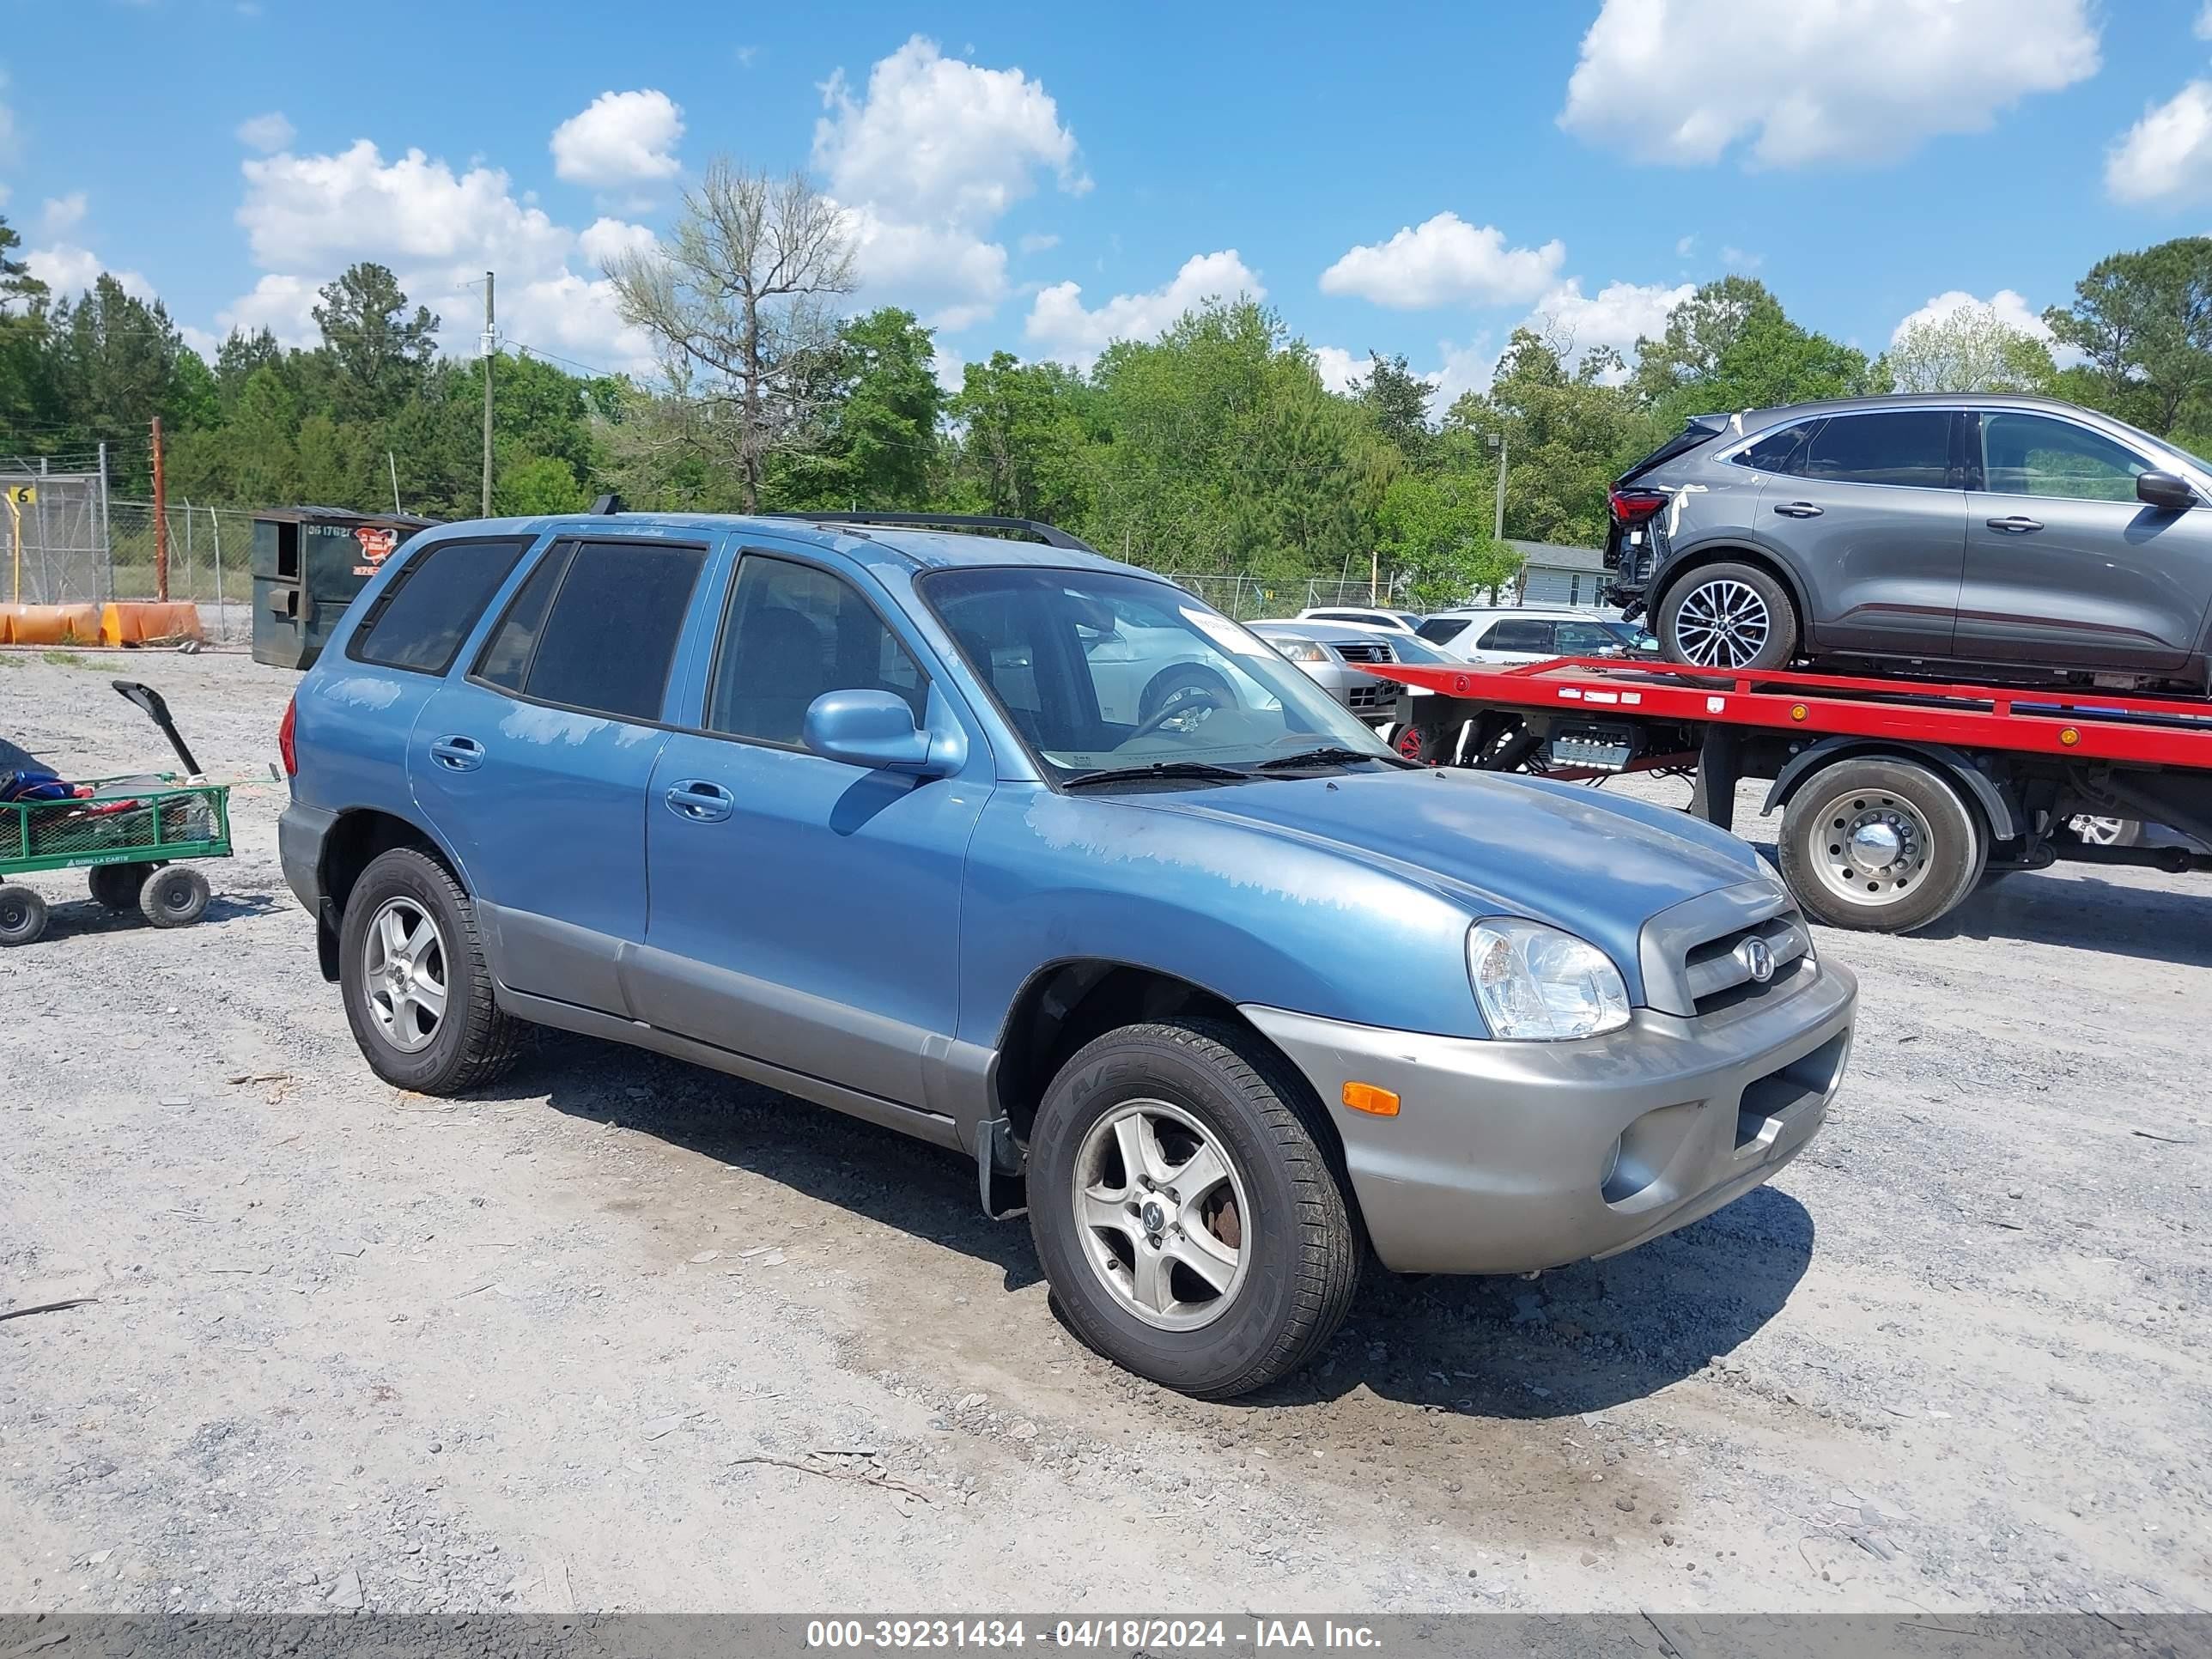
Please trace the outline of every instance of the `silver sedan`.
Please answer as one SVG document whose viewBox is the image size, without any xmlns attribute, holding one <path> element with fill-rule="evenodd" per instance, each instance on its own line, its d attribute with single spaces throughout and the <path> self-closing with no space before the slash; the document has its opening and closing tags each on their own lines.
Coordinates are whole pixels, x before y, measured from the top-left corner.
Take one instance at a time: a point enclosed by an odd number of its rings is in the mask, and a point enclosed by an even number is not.
<svg viewBox="0 0 2212 1659">
<path fill-rule="evenodd" d="M 1417 637 L 1400 631 L 1306 619 L 1255 622 L 1248 625 L 1346 707 L 1371 725 L 1382 726 L 1395 721 L 1401 694 L 1425 696 L 1429 693 L 1363 672 L 1362 665 L 1401 661 L 1465 665 Z"/>
</svg>

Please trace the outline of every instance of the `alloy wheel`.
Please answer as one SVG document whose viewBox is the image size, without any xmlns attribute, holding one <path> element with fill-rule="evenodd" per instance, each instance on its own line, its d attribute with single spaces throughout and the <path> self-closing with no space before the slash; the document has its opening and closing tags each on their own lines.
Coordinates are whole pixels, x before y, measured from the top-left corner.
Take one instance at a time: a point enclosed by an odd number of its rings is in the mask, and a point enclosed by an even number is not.
<svg viewBox="0 0 2212 1659">
<path fill-rule="evenodd" d="M 1748 584 L 1728 577 L 1701 584 L 1688 593 L 1676 612 L 1674 623 L 1676 641 L 1685 656 L 1696 665 L 1736 668 L 1750 665 L 1771 638 L 1774 623 L 1765 599 Z"/>
<path fill-rule="evenodd" d="M 379 1034 L 400 1053 L 418 1053 L 434 1039 L 446 1012 L 447 992 L 447 946 L 435 921 L 420 902 L 405 896 L 387 899 L 371 920 L 362 943 L 362 990 Z"/>
<path fill-rule="evenodd" d="M 1251 1217 L 1244 1185 L 1224 1145 L 1191 1114 L 1170 1103 L 1150 1098 L 1124 1102 L 1104 1114 L 1088 1131 L 1075 1158 L 1073 1204 L 1085 1261 L 1122 1309 L 1149 1325 L 1176 1332 L 1200 1329 L 1228 1310 L 1244 1279 L 1249 1262 L 1244 1237 Z"/>
</svg>

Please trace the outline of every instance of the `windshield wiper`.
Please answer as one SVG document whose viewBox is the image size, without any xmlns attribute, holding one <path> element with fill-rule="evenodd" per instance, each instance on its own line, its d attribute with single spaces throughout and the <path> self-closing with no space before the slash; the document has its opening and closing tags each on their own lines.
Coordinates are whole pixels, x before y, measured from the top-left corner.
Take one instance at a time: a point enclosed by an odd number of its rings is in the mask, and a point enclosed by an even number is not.
<svg viewBox="0 0 2212 1659">
<path fill-rule="evenodd" d="M 1259 763 L 1256 769 L 1263 771 L 1285 770 L 1325 764 L 1382 761 L 1403 768 L 1409 764 L 1401 757 L 1337 746 L 1322 746 Z"/>
<path fill-rule="evenodd" d="M 1183 760 L 1158 762 L 1147 764 L 1097 770 L 1070 780 L 1061 787 L 1071 789 L 1111 782 L 1140 781 L 1158 779 L 1185 779 L 1230 782 L 1250 781 L 1249 772 L 1206 762 Z"/>
</svg>

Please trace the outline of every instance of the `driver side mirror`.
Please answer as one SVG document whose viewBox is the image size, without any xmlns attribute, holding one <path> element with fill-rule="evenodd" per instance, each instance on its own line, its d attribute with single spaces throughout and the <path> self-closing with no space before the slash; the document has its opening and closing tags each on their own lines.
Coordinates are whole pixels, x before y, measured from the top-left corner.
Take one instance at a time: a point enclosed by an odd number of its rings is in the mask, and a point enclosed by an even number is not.
<svg viewBox="0 0 2212 1659">
<path fill-rule="evenodd" d="M 2136 482 L 2136 495 L 2140 501 L 2169 511 L 2187 511 L 2197 504 L 2198 497 L 2193 488 L 2179 475 L 2169 471 L 2153 470 L 2138 474 Z"/>
<path fill-rule="evenodd" d="M 921 776 L 941 775 L 956 769 L 958 763 L 916 724 L 908 702 L 891 693 L 878 690 L 848 690 L 824 693 L 813 700 L 804 716 L 802 732 L 806 748 L 824 758 L 873 769 L 890 770 Z"/>
</svg>

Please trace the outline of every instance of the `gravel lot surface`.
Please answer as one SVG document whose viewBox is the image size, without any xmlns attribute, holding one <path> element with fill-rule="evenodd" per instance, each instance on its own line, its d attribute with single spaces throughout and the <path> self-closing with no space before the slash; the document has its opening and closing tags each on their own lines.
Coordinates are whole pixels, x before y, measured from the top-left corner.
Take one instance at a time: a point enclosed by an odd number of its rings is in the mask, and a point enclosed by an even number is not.
<svg viewBox="0 0 2212 1659">
<path fill-rule="evenodd" d="M 491 1095 L 447 1103 L 381 1086 L 360 1059 L 276 860 L 272 735 L 294 676 L 213 654 L 0 659 L 0 736 L 83 774 L 158 763 L 161 740 L 105 683 L 125 672 L 162 689 L 210 771 L 236 778 L 237 859 L 210 869 L 218 898 L 200 926 L 164 933 L 98 912 L 75 877 L 34 878 L 57 907 L 47 938 L 0 957 L 0 1610 L 1113 1609 L 2203 1610 L 2212 1607 L 2212 1366 L 2207 1366 L 2212 1120 L 2202 1073 L 2212 992 L 2212 884 L 2134 870 L 2009 877 L 1929 936 L 1819 936 L 1865 987 L 1856 1053 L 1832 1123 L 1781 1179 L 1702 1223 L 1626 1256 L 1522 1281 L 1374 1281 L 1324 1362 L 1258 1401 L 1201 1406 L 1135 1381 L 1079 1348 L 1053 1317 L 1024 1227 L 982 1221 L 962 1160 L 763 1090 L 632 1051 L 553 1036 Z"/>
</svg>

